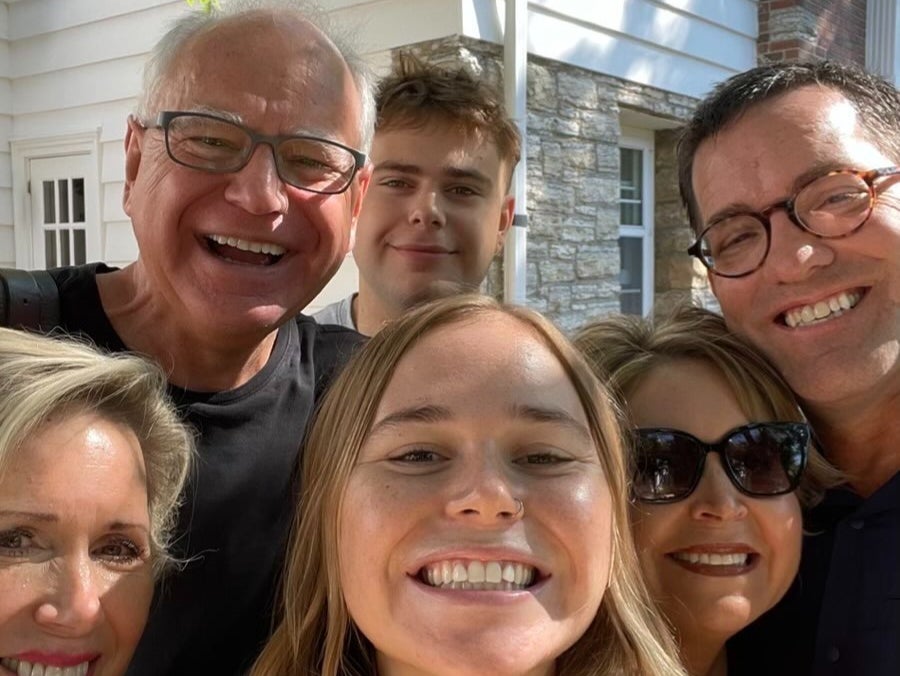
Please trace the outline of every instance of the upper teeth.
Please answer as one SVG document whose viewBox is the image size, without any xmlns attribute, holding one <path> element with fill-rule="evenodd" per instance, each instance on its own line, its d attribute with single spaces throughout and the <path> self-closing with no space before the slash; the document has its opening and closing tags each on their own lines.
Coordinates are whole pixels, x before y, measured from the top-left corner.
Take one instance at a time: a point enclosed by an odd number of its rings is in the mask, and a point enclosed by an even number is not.
<svg viewBox="0 0 900 676">
<path fill-rule="evenodd" d="M 676 552 L 671 555 L 676 559 L 686 561 L 693 564 L 718 565 L 738 565 L 742 566 L 746 564 L 748 557 L 748 553 L 729 553 L 725 554 L 682 552 Z"/>
<path fill-rule="evenodd" d="M 249 241 L 233 237 L 228 237 L 220 235 L 209 235 L 209 239 L 221 245 L 226 245 L 241 250 L 278 256 L 285 253 L 286 249 L 277 244 L 260 242 Z"/>
<path fill-rule="evenodd" d="M 446 560 L 426 565 L 421 572 L 422 579 L 430 585 L 446 589 L 490 590 L 516 590 L 526 588 L 534 579 L 536 570 L 532 567 L 526 564 L 512 562 L 475 560 L 467 562 L 459 560 Z"/>
<path fill-rule="evenodd" d="M 804 326 L 832 316 L 840 316 L 846 310 L 854 307 L 860 300 L 860 294 L 855 292 L 843 292 L 822 301 L 791 310 L 785 313 L 785 323 L 790 327 Z"/>
<path fill-rule="evenodd" d="M 3 658 L 0 662 L 3 666 L 12 671 L 16 672 L 17 676 L 86 676 L 89 666 L 89 661 L 73 666 L 61 667 L 29 662 L 22 660 L 7 658 Z"/>
</svg>

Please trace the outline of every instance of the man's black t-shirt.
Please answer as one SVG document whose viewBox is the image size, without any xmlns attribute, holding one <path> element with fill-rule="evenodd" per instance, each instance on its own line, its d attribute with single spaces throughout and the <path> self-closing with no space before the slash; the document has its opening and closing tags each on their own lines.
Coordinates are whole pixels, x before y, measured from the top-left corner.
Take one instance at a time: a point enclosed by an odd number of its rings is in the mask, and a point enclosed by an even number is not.
<svg viewBox="0 0 900 676">
<path fill-rule="evenodd" d="M 806 515 L 804 544 L 799 574 L 788 593 L 775 607 L 728 642 L 729 676 L 897 676 L 900 672 L 900 472 L 865 500 L 845 487 L 829 490 L 823 502 Z"/>
<path fill-rule="evenodd" d="M 199 393 L 172 386 L 169 391 L 183 418 L 198 431 L 198 454 L 179 515 L 172 554 L 186 563 L 158 585 L 149 621 L 128 674 L 144 676 L 244 673 L 270 632 L 276 591 L 295 502 L 295 483 L 299 449 L 316 396 L 363 338 L 358 334 L 335 326 L 321 326 L 303 316 L 280 327 L 272 354 L 263 370 L 238 389 L 217 393 Z M 95 275 L 111 271 L 107 266 L 96 264 L 51 271 L 59 287 L 63 330 L 88 337 L 99 346 L 111 351 L 127 350 L 102 310 Z"/>
</svg>

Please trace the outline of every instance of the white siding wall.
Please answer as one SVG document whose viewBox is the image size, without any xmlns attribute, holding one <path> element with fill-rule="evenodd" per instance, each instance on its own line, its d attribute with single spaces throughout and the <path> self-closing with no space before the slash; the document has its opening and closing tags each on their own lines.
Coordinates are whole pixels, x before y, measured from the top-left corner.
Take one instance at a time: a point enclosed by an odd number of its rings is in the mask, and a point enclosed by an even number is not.
<svg viewBox="0 0 900 676">
<path fill-rule="evenodd" d="M 10 152 L 9 141 L 11 126 L 11 99 L 9 74 L 10 68 L 8 38 L 8 11 L 6 5 L 0 1 L 0 267 L 11 267 L 14 262 L 14 251 Z"/>
</svg>

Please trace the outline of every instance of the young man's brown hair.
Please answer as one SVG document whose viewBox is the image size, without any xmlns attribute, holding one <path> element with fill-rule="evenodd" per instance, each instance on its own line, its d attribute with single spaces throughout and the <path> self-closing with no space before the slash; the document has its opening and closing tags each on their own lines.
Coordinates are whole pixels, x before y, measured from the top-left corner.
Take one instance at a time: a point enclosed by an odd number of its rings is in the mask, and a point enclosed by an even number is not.
<svg viewBox="0 0 900 676">
<path fill-rule="evenodd" d="M 419 128 L 435 122 L 440 122 L 459 129 L 461 133 L 482 135 L 496 144 L 500 158 L 509 169 L 509 179 L 521 155 L 521 138 L 517 127 L 508 116 L 500 93 L 464 67 L 451 68 L 437 64 L 426 63 L 409 53 L 401 53 L 396 69 L 379 83 L 376 94 L 376 129 L 382 131 L 404 128 Z"/>
</svg>

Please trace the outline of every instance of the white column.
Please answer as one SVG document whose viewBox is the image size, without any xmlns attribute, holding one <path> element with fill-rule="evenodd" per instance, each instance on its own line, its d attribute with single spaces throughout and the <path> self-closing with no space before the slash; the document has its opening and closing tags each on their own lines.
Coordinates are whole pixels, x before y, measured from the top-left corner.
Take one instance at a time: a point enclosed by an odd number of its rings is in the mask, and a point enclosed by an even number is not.
<svg viewBox="0 0 900 676">
<path fill-rule="evenodd" d="M 515 213 L 514 222 L 507 235 L 504 251 L 504 301 L 524 305 L 527 299 L 527 213 L 526 209 L 527 143 L 527 110 L 526 105 L 527 79 L 527 0 L 506 0 L 504 35 L 504 84 L 507 112 L 515 121 L 522 137 L 521 156 L 513 178 L 512 193 L 515 199 Z"/>
</svg>

